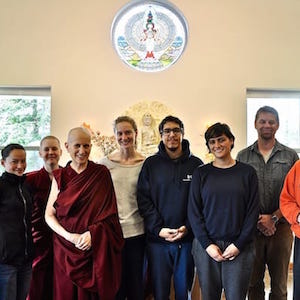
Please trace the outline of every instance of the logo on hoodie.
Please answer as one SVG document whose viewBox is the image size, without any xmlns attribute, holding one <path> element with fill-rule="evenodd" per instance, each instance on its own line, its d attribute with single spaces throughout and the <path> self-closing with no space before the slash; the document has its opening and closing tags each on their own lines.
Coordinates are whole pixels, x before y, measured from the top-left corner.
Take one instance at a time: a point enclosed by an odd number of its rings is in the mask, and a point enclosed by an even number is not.
<svg viewBox="0 0 300 300">
<path fill-rule="evenodd" d="M 184 177 L 183 180 L 185 182 L 190 182 L 192 179 L 192 175 L 191 174 L 187 174 L 185 179 Z"/>
</svg>

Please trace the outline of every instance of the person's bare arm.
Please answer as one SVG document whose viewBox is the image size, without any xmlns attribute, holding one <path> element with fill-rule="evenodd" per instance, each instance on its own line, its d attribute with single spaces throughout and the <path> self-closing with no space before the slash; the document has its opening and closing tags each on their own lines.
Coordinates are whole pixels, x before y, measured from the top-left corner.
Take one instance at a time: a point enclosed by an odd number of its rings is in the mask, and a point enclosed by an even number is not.
<svg viewBox="0 0 300 300">
<path fill-rule="evenodd" d="M 76 245 L 77 244 L 80 237 L 80 235 L 78 234 L 71 233 L 64 229 L 63 227 L 58 221 L 56 217 L 56 210 L 53 205 L 57 198 L 57 196 L 59 192 L 57 183 L 55 179 L 53 177 L 51 189 L 46 208 L 45 214 L 45 218 L 46 222 L 52 230 L 65 239 Z"/>
</svg>

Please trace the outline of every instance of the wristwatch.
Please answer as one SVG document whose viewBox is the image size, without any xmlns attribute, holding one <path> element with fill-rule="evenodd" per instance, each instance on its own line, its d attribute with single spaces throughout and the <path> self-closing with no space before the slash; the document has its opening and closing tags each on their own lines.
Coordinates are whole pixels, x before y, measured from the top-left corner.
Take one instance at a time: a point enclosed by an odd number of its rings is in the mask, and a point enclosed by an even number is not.
<svg viewBox="0 0 300 300">
<path fill-rule="evenodd" d="M 272 215 L 271 219 L 276 225 L 279 220 L 278 216 L 275 214 L 273 215 Z"/>
</svg>

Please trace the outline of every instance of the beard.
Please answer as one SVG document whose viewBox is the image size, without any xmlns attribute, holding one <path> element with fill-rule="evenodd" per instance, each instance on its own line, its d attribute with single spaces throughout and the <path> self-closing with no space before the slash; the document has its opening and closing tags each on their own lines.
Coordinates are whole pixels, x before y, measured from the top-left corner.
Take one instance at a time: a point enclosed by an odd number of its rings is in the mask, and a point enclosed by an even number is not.
<svg viewBox="0 0 300 300">
<path fill-rule="evenodd" d="M 175 140 L 170 140 L 165 142 L 164 145 L 165 149 L 172 153 L 177 152 L 180 150 L 182 150 L 182 146 L 181 141 L 177 140 L 173 139 Z"/>
<path fill-rule="evenodd" d="M 171 151 L 171 152 L 175 152 L 178 148 L 179 147 L 171 147 L 167 149 Z"/>
<path fill-rule="evenodd" d="M 179 147 L 180 149 L 180 144 L 174 144 L 176 145 L 172 145 L 166 146 L 165 144 L 165 148 L 172 152 L 174 152 L 178 151 Z"/>
</svg>

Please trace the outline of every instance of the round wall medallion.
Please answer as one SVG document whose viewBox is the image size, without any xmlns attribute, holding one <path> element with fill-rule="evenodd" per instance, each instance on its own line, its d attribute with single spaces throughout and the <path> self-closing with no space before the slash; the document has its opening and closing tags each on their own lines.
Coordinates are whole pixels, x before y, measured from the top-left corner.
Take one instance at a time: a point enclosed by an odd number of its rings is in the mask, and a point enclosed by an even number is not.
<svg viewBox="0 0 300 300">
<path fill-rule="evenodd" d="M 164 70 L 176 62 L 184 51 L 187 41 L 188 28 L 186 20 L 180 11 L 172 4 L 167 1 L 158 0 L 148 1 L 137 0 L 139 1 L 133 1 L 124 6 L 117 14 L 112 24 L 111 35 L 113 45 L 119 56 L 127 65 L 137 70 L 147 72 L 155 72 Z"/>
</svg>

